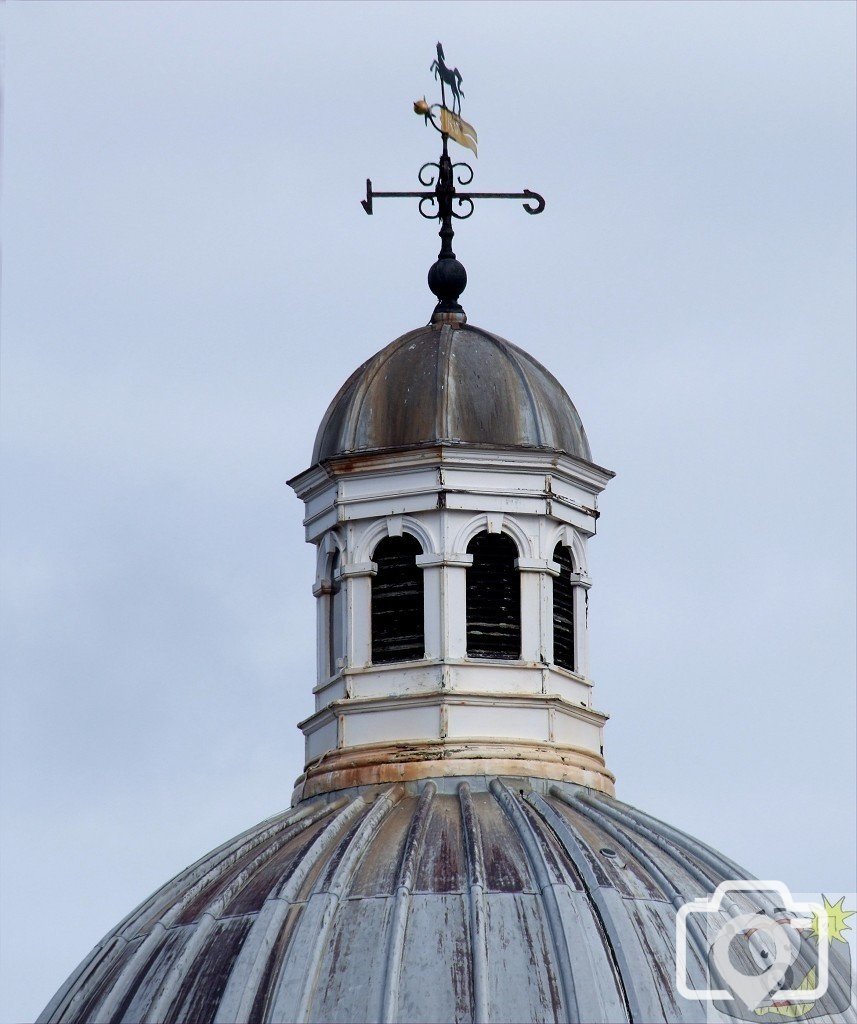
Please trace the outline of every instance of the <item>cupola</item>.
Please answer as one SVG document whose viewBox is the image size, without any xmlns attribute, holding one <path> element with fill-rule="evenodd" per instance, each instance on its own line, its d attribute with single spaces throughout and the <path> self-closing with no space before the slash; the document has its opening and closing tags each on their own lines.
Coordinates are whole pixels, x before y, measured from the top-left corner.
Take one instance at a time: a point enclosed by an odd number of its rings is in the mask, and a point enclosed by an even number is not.
<svg viewBox="0 0 857 1024">
<path fill-rule="evenodd" d="M 598 496 L 613 474 L 593 462 L 581 419 L 563 386 L 532 356 L 499 336 L 465 323 L 435 322 L 402 335 L 360 366 L 334 397 L 318 430 L 311 467 L 289 482 L 305 505 L 306 539 L 316 546 L 317 660 L 314 713 L 300 725 L 306 737 L 306 765 L 295 795 L 304 797 L 354 785 L 431 777 L 506 772 L 579 783 L 611 793 L 613 780 L 604 763 L 603 728 L 606 716 L 594 705 L 589 665 L 587 541 L 596 533 Z"/>
</svg>

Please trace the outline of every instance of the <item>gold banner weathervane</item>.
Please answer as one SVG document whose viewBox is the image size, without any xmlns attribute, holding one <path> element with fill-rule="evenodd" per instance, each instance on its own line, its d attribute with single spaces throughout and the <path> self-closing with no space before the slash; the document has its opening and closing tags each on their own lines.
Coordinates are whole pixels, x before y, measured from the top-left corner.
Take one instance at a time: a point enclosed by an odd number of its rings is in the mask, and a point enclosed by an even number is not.
<svg viewBox="0 0 857 1024">
<path fill-rule="evenodd" d="M 440 115 L 441 129 L 453 140 L 462 146 L 468 148 L 477 156 L 477 134 L 473 126 L 445 107 L 441 107 Z"/>
</svg>

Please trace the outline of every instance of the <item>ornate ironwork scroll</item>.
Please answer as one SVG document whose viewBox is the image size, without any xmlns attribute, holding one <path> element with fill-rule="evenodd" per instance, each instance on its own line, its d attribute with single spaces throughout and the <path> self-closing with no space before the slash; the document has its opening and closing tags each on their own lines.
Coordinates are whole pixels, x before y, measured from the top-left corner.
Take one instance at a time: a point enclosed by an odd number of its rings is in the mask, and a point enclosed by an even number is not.
<svg viewBox="0 0 857 1024">
<path fill-rule="evenodd" d="M 374 200 L 381 198 L 418 198 L 418 211 L 424 219 L 440 220 L 441 247 L 436 263 L 429 269 L 428 280 L 429 286 L 438 299 L 431 322 L 466 322 L 466 316 L 458 300 L 466 285 L 467 275 L 464 267 L 457 259 L 452 248 L 454 233 L 452 221 L 470 218 L 475 209 L 475 200 L 490 199 L 506 199 L 521 200 L 525 212 L 535 215 L 545 210 L 545 200 L 541 195 L 528 189 L 513 193 L 462 191 L 456 186 L 466 186 L 473 180 L 474 174 L 472 166 L 464 161 L 453 162 L 448 153 L 448 140 L 452 140 L 477 154 L 477 134 L 473 126 L 461 118 L 462 77 L 458 69 L 447 66 L 442 45 L 437 42 L 437 57 L 429 68 L 441 85 L 441 103 L 429 104 L 425 97 L 414 103 L 414 110 L 441 134 L 442 150 L 439 161 L 424 163 L 418 173 L 419 183 L 426 187 L 424 191 L 375 191 L 370 178 L 366 182 L 366 198 L 360 201 L 366 213 L 372 215 L 374 211 Z M 447 106 L 447 88 L 451 94 L 452 107 Z"/>
</svg>

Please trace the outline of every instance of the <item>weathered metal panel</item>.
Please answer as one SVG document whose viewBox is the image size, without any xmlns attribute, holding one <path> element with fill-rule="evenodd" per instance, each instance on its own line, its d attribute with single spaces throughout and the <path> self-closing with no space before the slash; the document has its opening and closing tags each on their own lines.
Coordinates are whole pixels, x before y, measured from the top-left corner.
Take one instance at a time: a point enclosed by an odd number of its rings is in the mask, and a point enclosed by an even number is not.
<svg viewBox="0 0 857 1024">
<path fill-rule="evenodd" d="M 520 805 L 521 812 L 528 823 L 550 876 L 551 883 L 566 886 L 573 890 L 582 890 L 584 886 L 567 853 L 556 835 L 547 824 L 530 805 L 521 800 Z"/>
<path fill-rule="evenodd" d="M 628 917 L 636 932 L 637 942 L 630 945 L 637 953 L 634 971 L 646 985 L 647 991 L 653 996 L 655 1019 L 666 1021 L 682 1020 L 671 966 L 675 963 L 674 946 L 663 933 L 663 929 L 657 925 L 658 919 L 653 912 L 650 904 L 642 900 L 625 900 L 624 904 Z M 705 1007 L 695 1007 L 700 1014 L 691 1016 L 691 1020 L 705 1021 Z M 667 906 L 663 908 L 669 914 L 672 908 Z"/>
<path fill-rule="evenodd" d="M 486 931 L 490 939 L 488 946 L 488 1005 L 491 1020 L 499 1022 L 528 1022 L 561 1021 L 566 1019 L 555 955 L 546 926 L 541 901 L 537 896 L 508 892 L 489 894 L 486 898 Z"/>
<path fill-rule="evenodd" d="M 328 890 L 342 861 L 347 855 L 356 836 L 363 826 L 370 809 L 366 808 L 352 820 L 349 826 L 348 830 L 343 836 L 333 847 L 327 858 L 320 867 L 317 880 L 314 886 L 314 891 L 324 892 Z"/>
<path fill-rule="evenodd" d="M 641 920 L 646 921 L 646 931 L 650 948 L 657 949 L 662 970 L 657 973 L 660 984 L 665 977 L 669 984 L 662 992 L 662 1002 L 666 1009 L 665 1018 L 671 1021 L 706 1021 L 708 1008 L 697 1002 L 691 1002 L 682 998 L 677 992 L 673 975 L 676 958 L 675 937 L 675 913 L 672 907 L 660 902 L 644 901 L 639 903 Z M 693 944 L 689 944 L 689 962 L 697 981 L 704 987 L 707 973 Z M 748 963 L 746 969 L 752 971 L 754 966 Z"/>
<path fill-rule="evenodd" d="M 342 901 L 336 913 L 328 943 L 318 969 L 321 982 L 316 988 L 308 1019 L 320 1021 L 362 1022 L 379 1019 L 385 976 L 386 945 L 382 938 L 386 935 L 393 904 L 391 898 L 377 899 L 354 899 Z"/>
<path fill-rule="evenodd" d="M 679 891 L 689 899 L 710 894 L 718 883 L 712 879 L 705 884 L 690 869 L 690 859 L 680 851 L 675 850 L 671 856 L 645 836 L 638 832 L 629 834 L 629 838 L 638 844 L 652 860 L 668 876 Z M 627 833 L 628 829 L 620 829 Z"/>
<path fill-rule="evenodd" d="M 287 949 L 280 963 L 276 978 L 271 978 L 264 1020 L 287 1023 L 301 1019 L 299 1012 L 302 1001 L 310 999 L 318 984 L 317 961 L 314 956 L 318 937 L 323 931 L 325 918 L 331 913 L 334 902 L 328 893 L 315 893 L 294 923 Z"/>
<path fill-rule="evenodd" d="M 131 961 L 144 940 L 141 936 L 121 946 L 112 956 L 99 960 L 91 972 L 87 971 L 77 980 L 74 993 L 70 993 L 71 997 L 59 1010 L 53 1019 L 67 1021 L 81 1021 L 98 1020 L 97 1009 L 101 1004 L 122 971 Z"/>
<path fill-rule="evenodd" d="M 328 818 L 324 817 L 310 825 L 279 850 L 266 862 L 262 864 L 251 874 L 246 883 L 226 906 L 223 916 L 234 916 L 258 912 L 267 897 L 287 879 L 318 836 L 328 826 Z"/>
<path fill-rule="evenodd" d="M 192 969 L 188 974 L 174 1003 L 166 1024 L 179 1024 L 186 1021 L 195 1024 L 211 1024 L 214 1019 L 230 973 L 246 936 L 252 926 L 253 918 L 246 916 L 221 920 L 213 930 Z"/>
<path fill-rule="evenodd" d="M 116 930 L 123 935 L 135 935 L 149 932 L 157 921 L 183 902 L 187 903 L 193 897 L 195 890 L 204 886 L 207 880 L 214 879 L 224 872 L 230 870 L 233 862 L 249 844 L 263 844 L 267 838 L 287 826 L 294 817 L 294 811 L 290 810 L 279 814 L 223 844 L 200 859 L 156 892 L 121 923 Z"/>
<path fill-rule="evenodd" d="M 511 824 L 491 793 L 475 793 L 471 796 L 480 827 L 484 875 L 486 892 L 536 892 L 535 881 L 523 845 Z"/>
<path fill-rule="evenodd" d="M 414 885 L 414 893 L 439 893 L 464 892 L 467 884 L 460 811 L 457 797 L 450 795 L 438 795 L 434 800 L 428 825 L 429 839 L 425 842 Z"/>
<path fill-rule="evenodd" d="M 191 923 L 197 920 L 213 901 L 223 894 L 242 873 L 248 870 L 262 851 L 256 847 L 251 847 L 231 863 L 228 870 L 224 871 L 215 878 L 196 895 L 188 904 L 180 915 L 177 922 L 181 925 Z"/>
<path fill-rule="evenodd" d="M 302 904 L 289 908 L 282 923 L 282 927 L 274 941 L 264 965 L 264 969 L 257 985 L 253 998 L 251 1012 L 241 1020 L 268 1021 L 272 1020 L 272 1006 L 277 993 L 277 982 L 292 953 L 292 941 L 299 928 L 306 910 L 306 905 Z M 226 1017 L 226 1021 L 237 1024 L 237 1018 Z"/>
<path fill-rule="evenodd" d="M 125 1024 L 138 1024 L 146 1019 L 149 1010 L 156 999 L 161 986 L 170 968 L 180 954 L 183 947 L 192 938 L 193 926 L 177 927 L 165 933 L 161 942 L 143 971 L 138 976 L 111 1020 Z"/>
<path fill-rule="evenodd" d="M 349 898 L 386 896 L 394 894 L 402 852 L 409 827 L 418 803 L 417 797 L 405 797 L 389 814 L 381 824 L 377 833 L 358 866 L 348 891 Z"/>
<path fill-rule="evenodd" d="M 560 885 L 555 893 L 566 940 L 578 1014 L 581 1021 L 609 1021 L 618 1024 L 628 1020 L 627 1007 L 611 949 L 590 900 L 582 893 Z"/>
<path fill-rule="evenodd" d="M 442 894 L 416 894 L 411 899 L 406 928 L 399 982 L 398 1020 L 424 1024 L 435 1024 L 439 1021 L 466 1022 L 473 1020 L 472 972 L 467 920 L 468 910 L 465 896 L 455 893 Z"/>
</svg>

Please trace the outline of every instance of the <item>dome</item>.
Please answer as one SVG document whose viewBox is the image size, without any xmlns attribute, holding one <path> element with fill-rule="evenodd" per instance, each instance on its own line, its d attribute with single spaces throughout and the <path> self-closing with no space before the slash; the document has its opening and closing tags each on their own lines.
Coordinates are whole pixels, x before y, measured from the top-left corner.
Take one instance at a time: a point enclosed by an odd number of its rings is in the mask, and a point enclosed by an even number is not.
<svg viewBox="0 0 857 1024">
<path fill-rule="evenodd" d="M 472 325 L 429 324 L 406 334 L 392 342 L 357 369 L 339 391 L 326 412 L 316 438 L 312 464 L 340 455 L 421 445 L 454 444 L 533 448 L 557 451 L 590 461 L 590 449 L 579 415 L 562 385 L 537 361 L 512 343 Z"/>
<path fill-rule="evenodd" d="M 748 877 L 738 866 L 702 843 L 613 798 L 573 785 L 478 777 L 346 791 L 302 804 L 257 826 L 198 861 L 148 899 L 97 946 L 39 1019 L 69 1022 L 238 1021 L 705 1021 L 706 1005 L 677 996 L 673 976 L 676 901 L 707 895 L 722 879 Z"/>
</svg>

